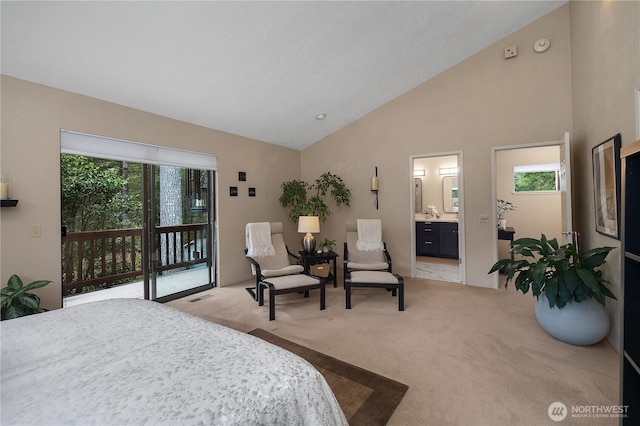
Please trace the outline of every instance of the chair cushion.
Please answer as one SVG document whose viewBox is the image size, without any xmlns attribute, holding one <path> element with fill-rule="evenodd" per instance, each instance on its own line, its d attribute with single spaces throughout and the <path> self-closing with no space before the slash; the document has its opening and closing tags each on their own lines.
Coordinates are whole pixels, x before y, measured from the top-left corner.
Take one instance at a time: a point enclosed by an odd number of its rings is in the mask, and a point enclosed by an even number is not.
<svg viewBox="0 0 640 426">
<path fill-rule="evenodd" d="M 355 271 L 350 274 L 352 283 L 375 283 L 394 284 L 398 284 L 398 278 L 393 274 L 388 272 L 374 271 Z"/>
<path fill-rule="evenodd" d="M 299 265 L 290 265 L 283 268 L 273 270 L 269 270 L 261 269 L 261 272 L 264 277 L 274 277 L 298 274 L 304 271 L 303 266 Z"/>
<path fill-rule="evenodd" d="M 347 262 L 347 268 L 354 270 L 372 270 L 374 271 L 387 270 L 389 267 L 388 263 L 384 262 L 374 263 L 366 263 L 366 264 L 354 262 Z"/>
<path fill-rule="evenodd" d="M 290 275 L 279 277 L 264 279 L 263 282 L 269 283 L 273 285 L 275 289 L 279 290 L 284 289 L 292 288 L 301 287 L 318 284 L 321 282 L 320 280 L 304 274 L 298 274 L 294 275 Z"/>
</svg>

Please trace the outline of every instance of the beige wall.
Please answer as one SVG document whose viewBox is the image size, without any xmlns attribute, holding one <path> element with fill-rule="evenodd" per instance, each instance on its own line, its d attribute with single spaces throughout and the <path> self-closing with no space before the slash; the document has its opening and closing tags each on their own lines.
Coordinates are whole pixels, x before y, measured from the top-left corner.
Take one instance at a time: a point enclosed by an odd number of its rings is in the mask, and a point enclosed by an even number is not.
<svg viewBox="0 0 640 426">
<path fill-rule="evenodd" d="M 491 185 L 491 147 L 557 140 L 561 140 L 565 131 L 571 130 L 571 80 L 569 22 L 569 9 L 566 5 L 518 31 L 367 115 L 302 152 L 302 175 L 305 179 L 329 170 L 340 175 L 353 190 L 352 207 L 338 211 L 323 224 L 323 231 L 333 239 L 345 241 L 345 220 L 360 218 L 382 218 L 383 234 L 393 257 L 394 271 L 408 276 L 411 272 L 411 235 L 412 229 L 410 195 L 413 191 L 413 176 L 410 167 L 410 156 L 463 151 L 461 183 L 464 193 L 464 214 L 466 231 L 466 283 L 478 286 L 492 287 L 495 281 L 487 273 L 494 261 L 495 230 L 490 223 L 479 223 L 480 214 L 492 215 L 495 211 Z M 380 210 L 373 206 L 368 180 L 374 171 L 374 166 L 379 166 Z M 546 53 L 538 54 L 532 51 L 533 42 L 543 37 L 551 39 L 551 47 Z M 519 56 L 508 60 L 503 59 L 503 48 L 514 44 L 519 47 Z"/>
<path fill-rule="evenodd" d="M 38 291 L 46 308 L 61 307 L 60 221 L 60 149 L 59 132 L 62 128 L 117 138 L 214 154 L 218 155 L 218 178 L 219 281 L 222 286 L 250 278 L 250 267 L 244 257 L 244 226 L 249 221 L 286 221 L 286 212 L 276 201 L 280 195 L 280 182 L 299 177 L 300 152 L 222 132 L 201 127 L 8 77 L 2 75 L 2 131 L 1 159 L 2 173 L 12 176 L 14 197 L 20 200 L 17 208 L 3 208 L 1 212 L 0 273 L 3 287 L 11 274 L 19 274 L 25 281 L 48 279 L 55 282 Z M 29 238 L 29 227 L 35 224 L 42 224 L 42 238 Z M 239 197 L 229 197 L 229 186 L 239 186 Z M 238 182 L 237 171 L 247 171 L 247 182 Z M 256 188 L 257 196 L 249 198 L 246 191 L 249 186 Z M 291 227 L 287 235 L 298 238 Z"/>
<path fill-rule="evenodd" d="M 621 247 L 618 241 L 595 232 L 591 148 L 619 132 L 622 137 L 622 147 L 640 138 L 636 133 L 636 110 L 634 90 L 640 88 L 640 2 L 634 1 L 589 2 L 573 1 L 570 3 L 571 19 L 573 106 L 573 141 L 575 212 L 577 228 L 582 234 L 583 249 L 601 246 Z M 604 273 L 605 278 L 611 282 L 614 294 L 620 295 L 621 254 L 619 249 L 610 253 Z M 619 349 L 620 317 L 620 307 L 616 301 L 608 300 L 607 304 L 613 319 L 613 326 L 608 339 Z"/>
<path fill-rule="evenodd" d="M 543 232 L 549 239 L 556 238 L 562 242 L 562 215 L 560 192 L 538 193 L 514 193 L 513 174 L 514 166 L 554 163 L 560 163 L 560 150 L 558 146 L 502 150 L 496 152 L 496 194 L 498 199 L 503 199 L 511 202 L 518 208 L 514 211 L 510 212 L 505 216 L 507 220 L 507 226 L 515 228 L 515 238 L 530 237 L 539 238 Z M 509 256 L 509 241 L 498 241 L 499 256 L 501 260 Z"/>
</svg>

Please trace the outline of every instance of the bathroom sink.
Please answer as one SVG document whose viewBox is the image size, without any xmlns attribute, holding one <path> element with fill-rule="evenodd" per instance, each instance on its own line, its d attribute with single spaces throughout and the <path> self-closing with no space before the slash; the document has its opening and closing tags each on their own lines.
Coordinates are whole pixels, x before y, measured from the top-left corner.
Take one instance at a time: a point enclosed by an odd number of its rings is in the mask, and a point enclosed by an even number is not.
<svg viewBox="0 0 640 426">
<path fill-rule="evenodd" d="M 426 215 L 422 214 L 416 214 L 415 217 L 415 221 L 419 221 L 442 222 L 458 222 L 458 215 L 456 214 L 444 214 L 439 217 L 440 218 L 432 217 L 427 217 Z"/>
</svg>

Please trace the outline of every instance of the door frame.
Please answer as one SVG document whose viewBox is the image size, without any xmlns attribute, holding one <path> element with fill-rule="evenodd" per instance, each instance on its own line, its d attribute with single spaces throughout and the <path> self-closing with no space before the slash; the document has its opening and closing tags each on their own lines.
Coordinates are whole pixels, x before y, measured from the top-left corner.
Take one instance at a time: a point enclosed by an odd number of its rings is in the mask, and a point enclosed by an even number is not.
<svg viewBox="0 0 640 426">
<path fill-rule="evenodd" d="M 452 151 L 433 153 L 409 155 L 409 162 L 409 208 L 410 248 L 410 269 L 412 278 L 416 278 L 416 243 L 415 220 L 415 184 L 413 172 L 414 168 L 414 162 L 416 159 L 449 156 L 457 156 L 458 172 L 458 189 L 459 193 L 458 222 L 458 233 L 460 281 L 454 283 L 467 285 L 466 266 L 465 235 L 464 194 L 464 182 L 463 151 L 459 150 L 457 151 Z"/>
<path fill-rule="evenodd" d="M 562 139 L 553 141 L 501 146 L 491 148 L 491 179 L 492 184 L 491 189 L 492 201 L 491 205 L 495 205 L 495 201 L 497 198 L 497 152 L 501 151 L 553 146 L 565 147 L 569 136 L 568 132 L 565 132 Z M 498 233 L 494 231 L 492 238 L 492 264 L 498 261 Z M 492 229 L 497 229 L 497 214 L 494 207 L 490 222 Z M 493 288 L 499 289 L 499 274 L 493 273 Z M 569 176 L 569 185 L 571 185 L 571 176 Z M 568 171 L 571 175 L 571 166 Z M 568 204 L 572 204 L 571 198 Z M 571 193 L 569 190 L 569 197 L 571 197 Z M 569 152 L 569 159 L 572 153 Z"/>
</svg>

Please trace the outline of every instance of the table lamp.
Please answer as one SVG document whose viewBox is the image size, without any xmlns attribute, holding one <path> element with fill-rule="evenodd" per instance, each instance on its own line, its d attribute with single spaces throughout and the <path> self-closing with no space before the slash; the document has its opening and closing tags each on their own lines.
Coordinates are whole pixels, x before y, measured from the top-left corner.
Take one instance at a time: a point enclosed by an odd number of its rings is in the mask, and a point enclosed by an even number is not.
<svg viewBox="0 0 640 426">
<path fill-rule="evenodd" d="M 307 233 L 303 238 L 302 243 L 304 251 L 308 254 L 310 254 L 314 252 L 316 245 L 315 239 L 312 233 L 317 233 L 320 231 L 319 220 L 319 216 L 300 216 L 298 224 L 298 233 Z"/>
</svg>

